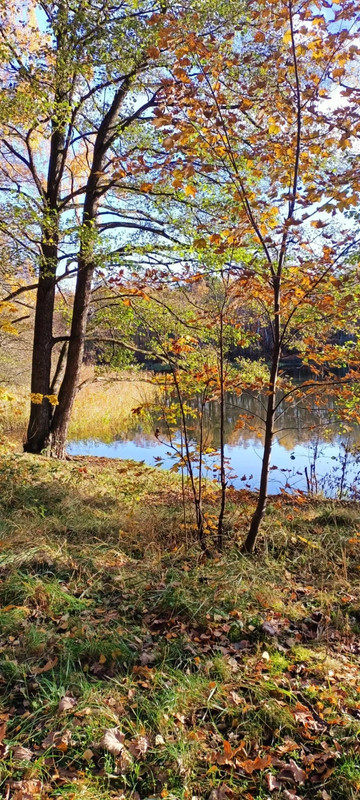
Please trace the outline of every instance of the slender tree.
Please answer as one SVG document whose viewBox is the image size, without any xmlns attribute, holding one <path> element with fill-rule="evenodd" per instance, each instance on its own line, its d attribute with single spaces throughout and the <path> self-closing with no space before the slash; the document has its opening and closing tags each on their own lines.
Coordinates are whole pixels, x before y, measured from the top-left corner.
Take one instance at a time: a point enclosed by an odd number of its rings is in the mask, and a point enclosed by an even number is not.
<svg viewBox="0 0 360 800">
<path fill-rule="evenodd" d="M 335 381 L 330 370 L 345 364 L 350 370 L 343 384 L 357 377 L 358 357 L 355 332 L 351 348 L 332 343 L 334 331 L 353 326 L 348 315 L 349 287 L 354 291 L 354 272 L 349 266 L 349 256 L 358 246 L 357 229 L 342 215 L 359 201 L 359 177 L 352 146 L 359 136 L 358 47 L 358 13 L 352 1 L 331 9 L 318 3 L 283 0 L 275 4 L 261 1 L 251 4 L 242 35 L 199 38 L 194 30 L 188 32 L 187 42 L 177 49 L 178 62 L 173 70 L 174 78 L 165 80 L 155 126 L 163 133 L 163 174 L 176 170 L 176 179 L 205 211 L 198 216 L 198 236 L 193 245 L 200 249 L 212 243 L 215 253 L 231 252 L 239 291 L 248 296 L 253 312 L 271 330 L 271 348 L 264 420 L 264 447 L 258 499 L 243 551 L 252 552 L 266 506 L 271 451 L 281 399 L 301 396 L 299 388 L 291 385 L 280 372 L 282 354 L 293 348 L 309 362 L 317 381 L 305 382 L 303 393 L 318 390 L 320 377 L 324 388 Z M 176 42 L 179 32 L 174 25 L 169 34 Z"/>
</svg>

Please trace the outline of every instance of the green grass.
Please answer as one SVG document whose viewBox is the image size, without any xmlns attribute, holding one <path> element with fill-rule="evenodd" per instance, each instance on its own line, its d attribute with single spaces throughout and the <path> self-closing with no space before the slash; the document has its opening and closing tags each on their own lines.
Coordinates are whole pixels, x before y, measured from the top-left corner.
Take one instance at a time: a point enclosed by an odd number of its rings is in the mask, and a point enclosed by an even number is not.
<svg viewBox="0 0 360 800">
<path fill-rule="evenodd" d="M 239 549 L 254 502 L 250 494 L 232 492 L 228 500 L 226 553 L 203 561 L 191 536 L 191 506 L 187 499 L 188 543 L 184 545 L 181 485 L 177 476 L 134 463 L 81 458 L 62 463 L 26 456 L 4 455 L 0 465 L 0 725 L 6 725 L 2 742 L 8 747 L 0 767 L 0 794 L 11 799 L 19 791 L 31 793 L 27 781 L 40 781 L 42 797 L 72 800 L 145 800 L 165 798 L 172 800 L 238 798 L 262 800 L 270 796 L 269 775 L 280 776 L 285 765 L 297 764 L 306 774 L 304 782 L 285 780 L 270 793 L 274 800 L 285 798 L 285 788 L 301 798 L 355 800 L 360 789 L 360 680 L 358 664 L 359 588 L 358 508 L 312 500 L 294 508 L 289 500 L 273 499 L 267 513 L 256 557 L 242 557 Z M 104 741 L 104 733 L 113 727 L 124 733 L 124 754 L 110 752 Z M 18 760 L 16 747 L 30 749 L 30 760 Z M 64 695 L 73 699 L 68 710 L 58 710 Z"/>
</svg>

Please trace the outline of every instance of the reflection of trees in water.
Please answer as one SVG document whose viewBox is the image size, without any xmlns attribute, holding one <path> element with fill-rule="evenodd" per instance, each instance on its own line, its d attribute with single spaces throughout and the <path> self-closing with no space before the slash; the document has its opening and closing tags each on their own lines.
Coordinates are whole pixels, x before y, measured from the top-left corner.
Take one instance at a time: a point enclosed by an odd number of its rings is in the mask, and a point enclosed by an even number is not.
<svg viewBox="0 0 360 800">
<path fill-rule="evenodd" d="M 318 435 L 324 441 L 328 441 L 334 438 L 329 423 L 334 401 L 330 398 L 323 408 L 312 407 L 311 397 L 300 403 L 295 401 L 291 402 L 281 402 L 278 409 L 276 427 L 276 437 L 285 448 L 291 450 L 298 443 L 311 443 Z M 265 396 L 256 396 L 246 392 L 239 397 L 231 394 L 227 396 L 226 407 L 226 441 L 229 445 L 245 447 L 257 444 L 262 440 L 264 425 L 263 421 Z M 218 442 L 219 411 L 216 403 L 212 403 L 209 409 L 209 422 L 214 432 L 215 447 Z M 326 434 L 324 428 L 330 427 L 330 432 Z M 239 429 L 239 423 L 244 425 Z"/>
<path fill-rule="evenodd" d="M 310 444 L 317 440 L 321 443 L 341 438 L 338 431 L 338 423 L 331 419 L 334 408 L 334 399 L 327 396 L 321 407 L 315 406 L 315 399 L 310 396 L 301 400 L 295 399 L 290 402 L 282 401 L 279 405 L 276 426 L 276 438 L 282 446 L 291 451 L 297 444 Z M 264 417 L 265 396 L 245 392 L 240 396 L 230 393 L 226 395 L 225 416 L 225 443 L 233 447 L 240 446 L 245 449 L 251 446 L 258 445 L 262 440 L 264 426 L 261 417 Z M 205 432 L 205 447 L 219 447 L 220 439 L 220 409 L 218 401 L 211 401 L 205 408 L 204 428 Z M 159 425 L 161 432 L 166 434 L 166 430 L 155 415 L 152 423 L 148 421 L 146 425 L 138 424 L 117 439 L 130 438 L 135 442 L 144 446 L 148 443 L 156 441 L 154 434 L 155 428 Z M 199 419 L 197 415 L 193 418 L 189 417 L 188 422 L 191 438 L 198 442 L 199 434 Z M 360 426 L 354 426 L 349 434 L 351 444 L 360 444 Z M 192 405 L 195 410 L 200 410 L 200 400 L 194 398 Z"/>
</svg>

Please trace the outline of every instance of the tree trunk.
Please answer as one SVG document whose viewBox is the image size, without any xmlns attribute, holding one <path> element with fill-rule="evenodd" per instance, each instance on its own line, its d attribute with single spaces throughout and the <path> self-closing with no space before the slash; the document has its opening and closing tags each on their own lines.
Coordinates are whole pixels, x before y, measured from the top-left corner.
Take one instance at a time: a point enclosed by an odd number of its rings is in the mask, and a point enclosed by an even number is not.
<svg viewBox="0 0 360 800">
<path fill-rule="evenodd" d="M 99 200 L 102 192 L 101 181 L 107 152 L 117 134 L 117 124 L 121 106 L 131 86 L 131 77 L 128 76 L 116 93 L 109 109 L 105 115 L 98 130 L 95 143 L 91 168 L 87 183 L 84 202 L 80 248 L 71 328 L 65 373 L 58 396 L 58 401 L 51 424 L 51 455 L 57 458 L 64 458 L 68 430 L 73 403 L 76 395 L 83 357 L 92 281 L 95 267 L 94 254 L 94 245 L 97 232 L 96 224 Z"/>
<path fill-rule="evenodd" d="M 242 552 L 247 553 L 252 553 L 255 545 L 261 522 L 263 518 L 266 507 L 268 488 L 268 482 L 273 435 L 274 402 L 275 398 L 275 385 L 271 384 L 269 397 L 268 397 L 264 447 L 259 493 L 256 508 L 252 518 L 249 530 L 245 541 L 242 547 Z"/>
<path fill-rule="evenodd" d="M 31 382 L 31 393 L 39 397 L 32 400 L 26 441 L 24 445 L 24 452 L 41 453 L 48 445 L 52 412 L 52 407 L 49 401 L 45 396 L 50 394 L 51 361 L 52 351 L 52 337 L 54 302 L 55 296 L 57 245 L 42 245 L 43 261 L 40 270 L 36 302 Z"/>
<path fill-rule="evenodd" d="M 276 400 L 276 394 L 281 348 L 280 325 L 280 275 L 273 277 L 274 295 L 274 313 L 273 346 L 269 391 L 265 424 L 265 430 L 264 447 L 259 492 L 257 504 L 251 521 L 248 533 L 242 548 L 243 553 L 252 553 L 254 549 L 260 526 L 266 507 L 268 492 L 268 483 L 274 428 L 274 419 Z"/>
<path fill-rule="evenodd" d="M 92 281 L 94 269 L 94 265 L 88 265 L 84 259 L 79 259 L 79 265 L 74 302 L 72 322 L 65 373 L 58 396 L 58 405 L 55 409 L 51 427 L 51 455 L 57 458 L 64 458 L 69 423 L 74 400 L 76 395 L 83 358 L 84 347 Z"/>
<path fill-rule="evenodd" d="M 220 314 L 219 358 L 220 357 L 219 371 L 220 383 L 220 472 L 221 494 L 220 509 L 218 519 L 218 525 L 217 546 L 219 551 L 222 552 L 223 546 L 223 525 L 226 500 L 226 491 L 227 485 L 225 469 L 225 454 L 224 450 L 225 444 L 225 402 L 224 379 L 224 351 L 223 328 L 223 324 L 224 308 L 222 308 Z"/>
<path fill-rule="evenodd" d="M 51 394 L 51 373 L 53 338 L 53 324 L 59 233 L 59 220 L 58 205 L 63 164 L 63 153 L 65 141 L 64 129 L 57 129 L 57 123 L 53 122 L 51 139 L 46 192 L 42 194 L 43 208 L 43 219 L 40 264 L 35 314 L 31 382 L 31 394 L 39 396 L 32 400 L 26 440 L 23 451 L 38 454 L 48 447 L 51 421 L 53 409 L 46 395 Z M 60 49 L 60 37 L 57 45 Z M 59 96 L 63 98 L 61 91 Z"/>
</svg>

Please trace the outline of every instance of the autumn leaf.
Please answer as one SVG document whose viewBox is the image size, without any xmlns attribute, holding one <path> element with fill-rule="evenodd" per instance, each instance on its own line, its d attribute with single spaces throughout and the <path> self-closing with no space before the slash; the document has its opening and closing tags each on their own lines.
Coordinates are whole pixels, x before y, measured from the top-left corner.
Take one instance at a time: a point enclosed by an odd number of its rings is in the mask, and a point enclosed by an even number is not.
<svg viewBox="0 0 360 800">
<path fill-rule="evenodd" d="M 30 749 L 22 746 L 18 746 L 13 749 L 12 753 L 12 757 L 14 761 L 30 761 L 32 758 L 34 754 Z"/>
<path fill-rule="evenodd" d="M 62 752 L 66 752 L 72 740 L 71 730 L 66 729 L 65 731 L 60 731 L 50 732 L 42 742 L 42 747 L 45 749 L 53 747 L 62 751 Z"/>
<path fill-rule="evenodd" d="M 274 791 L 277 789 L 281 789 L 282 785 L 276 777 L 276 776 L 269 772 L 266 775 L 266 781 L 268 788 L 270 792 Z"/>
<path fill-rule="evenodd" d="M 36 779 L 31 780 L 24 780 L 13 782 L 11 784 L 11 788 L 16 790 L 12 796 L 11 800 L 33 800 L 41 796 L 43 785 L 41 781 Z"/>
<path fill-rule="evenodd" d="M 147 51 L 149 56 L 154 59 L 156 59 L 160 56 L 160 52 L 159 48 L 153 45 L 149 47 Z"/>
<path fill-rule="evenodd" d="M 231 788 L 225 784 L 221 784 L 221 785 L 213 789 L 210 794 L 209 800 L 228 800 L 235 796 Z"/>
<path fill-rule="evenodd" d="M 107 750 L 114 755 L 118 755 L 123 751 L 124 745 L 125 736 L 118 727 L 116 727 L 105 730 L 101 743 L 102 747 Z"/>
<path fill-rule="evenodd" d="M 73 709 L 77 704 L 78 701 L 73 697 L 69 695 L 65 695 L 60 701 L 58 706 L 58 710 L 60 713 L 66 711 Z"/>
<path fill-rule="evenodd" d="M 217 764 L 222 765 L 232 765 L 233 762 L 234 752 L 229 741 L 224 740 L 223 745 L 224 752 L 216 757 Z"/>
<path fill-rule="evenodd" d="M 293 759 L 290 759 L 289 763 L 284 767 L 278 775 L 278 779 L 281 781 L 288 781 L 297 783 L 301 784 L 305 782 L 307 776 L 305 771 L 299 767 Z"/>
<path fill-rule="evenodd" d="M 248 759 L 243 761 L 236 760 L 236 765 L 241 769 L 248 775 L 252 775 L 254 771 L 264 770 L 272 764 L 272 756 L 268 755 L 262 757 L 257 757 L 253 760 Z"/>
<path fill-rule="evenodd" d="M 55 658 L 48 660 L 44 666 L 43 667 L 35 668 L 32 669 L 32 674 L 34 675 L 38 675 L 44 673 L 53 669 L 56 665 L 58 661 L 57 657 L 56 656 Z"/>
<path fill-rule="evenodd" d="M 133 758 L 130 752 L 124 747 L 120 754 L 116 759 L 116 771 L 122 774 L 126 774 L 131 768 L 133 764 Z"/>
<path fill-rule="evenodd" d="M 128 744 L 128 749 L 135 758 L 139 758 L 145 756 L 150 744 L 148 737 L 144 736 L 139 736 Z"/>
</svg>

